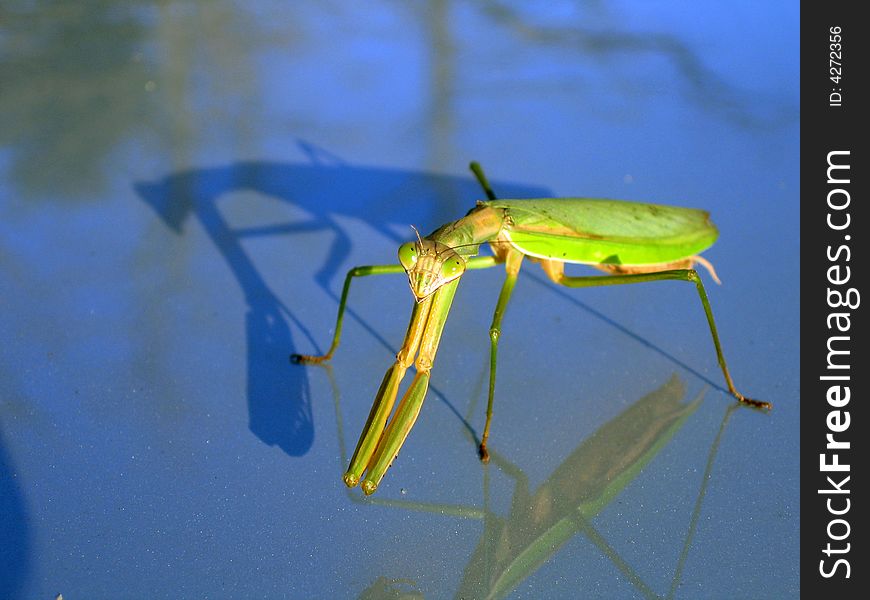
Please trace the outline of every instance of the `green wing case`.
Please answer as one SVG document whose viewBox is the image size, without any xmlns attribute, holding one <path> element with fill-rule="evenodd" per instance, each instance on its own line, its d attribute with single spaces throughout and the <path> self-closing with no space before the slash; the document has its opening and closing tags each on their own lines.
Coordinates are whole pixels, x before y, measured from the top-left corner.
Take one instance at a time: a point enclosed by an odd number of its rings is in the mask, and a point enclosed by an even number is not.
<svg viewBox="0 0 870 600">
<path fill-rule="evenodd" d="M 709 218 L 709 213 L 704 210 L 625 201 L 585 198 L 497 200 L 481 203 L 505 211 L 506 220 L 503 231 L 515 247 L 527 255 L 578 263 L 596 264 L 647 265 L 674 262 L 699 253 L 713 244 L 718 236 L 718 231 Z"/>
</svg>

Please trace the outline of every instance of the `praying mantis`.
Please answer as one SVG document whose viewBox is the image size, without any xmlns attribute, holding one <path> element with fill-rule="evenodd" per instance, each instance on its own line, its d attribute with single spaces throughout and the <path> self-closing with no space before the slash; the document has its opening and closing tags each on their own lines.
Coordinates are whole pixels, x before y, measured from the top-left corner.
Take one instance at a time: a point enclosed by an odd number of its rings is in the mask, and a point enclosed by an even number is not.
<svg viewBox="0 0 870 600">
<path fill-rule="evenodd" d="M 486 418 L 478 449 L 481 461 L 487 462 L 496 380 L 498 348 L 502 321 L 524 259 L 540 263 L 548 278 L 557 284 L 576 288 L 672 280 L 694 283 L 705 313 L 719 364 L 730 394 L 743 404 L 768 411 L 772 404 L 746 397 L 736 390 L 726 363 L 706 291 L 694 265 L 701 264 L 718 280 L 709 262 L 697 255 L 715 242 L 719 233 L 704 210 L 628 201 L 582 198 L 498 199 L 478 162 L 469 165 L 487 197 L 461 218 L 440 227 L 427 236 L 402 244 L 398 250 L 399 265 L 375 265 L 352 268 L 347 274 L 340 299 L 334 334 L 329 350 L 323 355 L 291 355 L 293 363 L 318 364 L 329 360 L 339 346 L 345 309 L 352 279 L 363 276 L 406 273 L 415 302 L 408 328 L 395 360 L 385 374 L 343 480 L 351 488 L 359 484 L 366 496 L 375 492 L 417 420 L 427 392 L 434 360 L 456 289 L 465 272 L 504 264 L 506 273 L 490 326 L 490 371 Z M 587 264 L 608 274 L 595 276 L 567 276 L 564 272 L 565 263 Z M 412 364 L 417 372 L 391 417 L 402 378 Z M 488 243 L 493 255 L 479 255 L 481 245 Z"/>
</svg>

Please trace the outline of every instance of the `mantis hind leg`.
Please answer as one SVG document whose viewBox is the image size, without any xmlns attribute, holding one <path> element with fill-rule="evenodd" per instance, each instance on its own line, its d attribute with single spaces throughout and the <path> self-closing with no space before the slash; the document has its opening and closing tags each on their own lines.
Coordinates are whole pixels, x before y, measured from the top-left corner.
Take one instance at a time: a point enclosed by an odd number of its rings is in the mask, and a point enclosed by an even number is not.
<svg viewBox="0 0 870 600">
<path fill-rule="evenodd" d="M 718 362 L 727 384 L 729 392 L 740 402 L 756 408 L 771 409 L 772 405 L 768 402 L 748 398 L 736 390 L 725 360 L 712 311 L 703 283 L 694 269 L 674 269 L 650 273 L 626 274 L 603 276 L 569 277 L 564 275 L 564 263 L 556 261 L 548 261 L 543 263 L 544 270 L 549 278 L 558 284 L 568 287 L 589 287 L 638 283 L 661 280 L 676 280 L 694 283 L 706 316 L 717 356 Z"/>
<path fill-rule="evenodd" d="M 343 323 L 343 318 L 350 289 L 351 281 L 356 277 L 386 274 L 404 273 L 404 269 L 399 265 L 374 265 L 356 267 L 347 272 L 339 304 L 334 334 L 329 350 L 324 355 L 313 355 L 291 354 L 290 359 L 293 364 L 319 364 L 330 360 L 339 345 Z"/>
</svg>

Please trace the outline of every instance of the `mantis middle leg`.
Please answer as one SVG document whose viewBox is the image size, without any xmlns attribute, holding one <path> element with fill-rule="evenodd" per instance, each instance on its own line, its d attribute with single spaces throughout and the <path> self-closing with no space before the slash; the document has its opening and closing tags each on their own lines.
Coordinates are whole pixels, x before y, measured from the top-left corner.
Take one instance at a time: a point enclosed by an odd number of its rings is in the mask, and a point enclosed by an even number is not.
<svg viewBox="0 0 870 600">
<path fill-rule="evenodd" d="M 339 346 L 343 323 L 343 318 L 352 280 L 356 277 L 374 275 L 404 273 L 404 269 L 399 265 L 372 265 L 355 267 L 349 270 L 346 276 L 339 304 L 334 334 L 329 350 L 324 355 L 314 355 L 292 354 L 290 358 L 291 362 L 298 364 L 317 364 L 329 361 Z"/>
<path fill-rule="evenodd" d="M 486 463 L 490 460 L 487 448 L 493 410 L 497 363 L 498 344 L 501 334 L 501 323 L 509 300 L 512 294 L 522 262 L 524 255 L 516 250 L 511 249 L 506 252 L 505 260 L 506 276 L 496 305 L 490 330 L 491 351 L 490 356 L 490 373 L 486 414 L 486 420 L 479 447 L 479 455 L 482 462 Z"/>
<path fill-rule="evenodd" d="M 360 266 L 350 269 L 346 275 L 338 308 L 334 334 L 329 350 L 324 355 L 315 355 L 293 354 L 289 357 L 292 363 L 299 364 L 318 364 L 330 361 L 339 345 L 342 331 L 343 319 L 349 294 L 351 283 L 354 278 L 373 275 L 392 274 L 405 274 L 403 267 L 398 264 L 393 265 L 378 265 Z M 487 268 L 497 264 L 498 258 L 491 256 L 481 256 L 469 259 L 466 268 L 470 270 Z"/>
</svg>

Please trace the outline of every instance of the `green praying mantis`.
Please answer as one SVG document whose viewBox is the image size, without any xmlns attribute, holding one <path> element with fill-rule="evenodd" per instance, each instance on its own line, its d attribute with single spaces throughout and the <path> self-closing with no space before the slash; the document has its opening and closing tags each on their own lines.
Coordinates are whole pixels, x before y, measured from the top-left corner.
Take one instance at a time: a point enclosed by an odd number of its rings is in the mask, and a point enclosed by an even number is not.
<svg viewBox="0 0 870 600">
<path fill-rule="evenodd" d="M 387 369 L 343 480 L 351 488 L 359 484 L 366 495 L 374 493 L 414 425 L 426 395 L 433 363 L 456 289 L 465 272 L 504 264 L 506 273 L 490 327 L 490 371 L 486 419 L 478 448 L 481 461 L 489 462 L 488 444 L 492 419 L 501 324 L 524 258 L 540 263 L 548 278 L 560 285 L 576 288 L 672 280 L 694 283 L 706 316 L 720 367 L 730 393 L 742 404 L 769 410 L 772 404 L 746 397 L 736 390 L 725 360 L 706 291 L 694 265 L 701 264 L 716 278 L 711 264 L 697 254 L 713 245 L 719 234 L 704 210 L 625 201 L 584 198 L 498 199 L 479 164 L 472 162 L 470 166 L 488 199 L 480 202 L 462 218 L 444 225 L 425 237 L 401 245 L 398 250 L 399 265 L 360 266 L 350 270 L 345 278 L 332 343 L 326 355 L 291 355 L 293 363 L 316 364 L 330 360 L 339 345 L 345 309 L 352 279 L 363 276 L 406 273 L 415 301 L 409 325 L 394 364 Z M 586 264 L 608 273 L 602 276 L 566 276 L 563 269 L 566 263 Z M 415 366 L 416 375 L 390 418 L 402 379 L 410 365 Z M 480 246 L 489 243 L 493 254 L 479 256 Z"/>
</svg>

